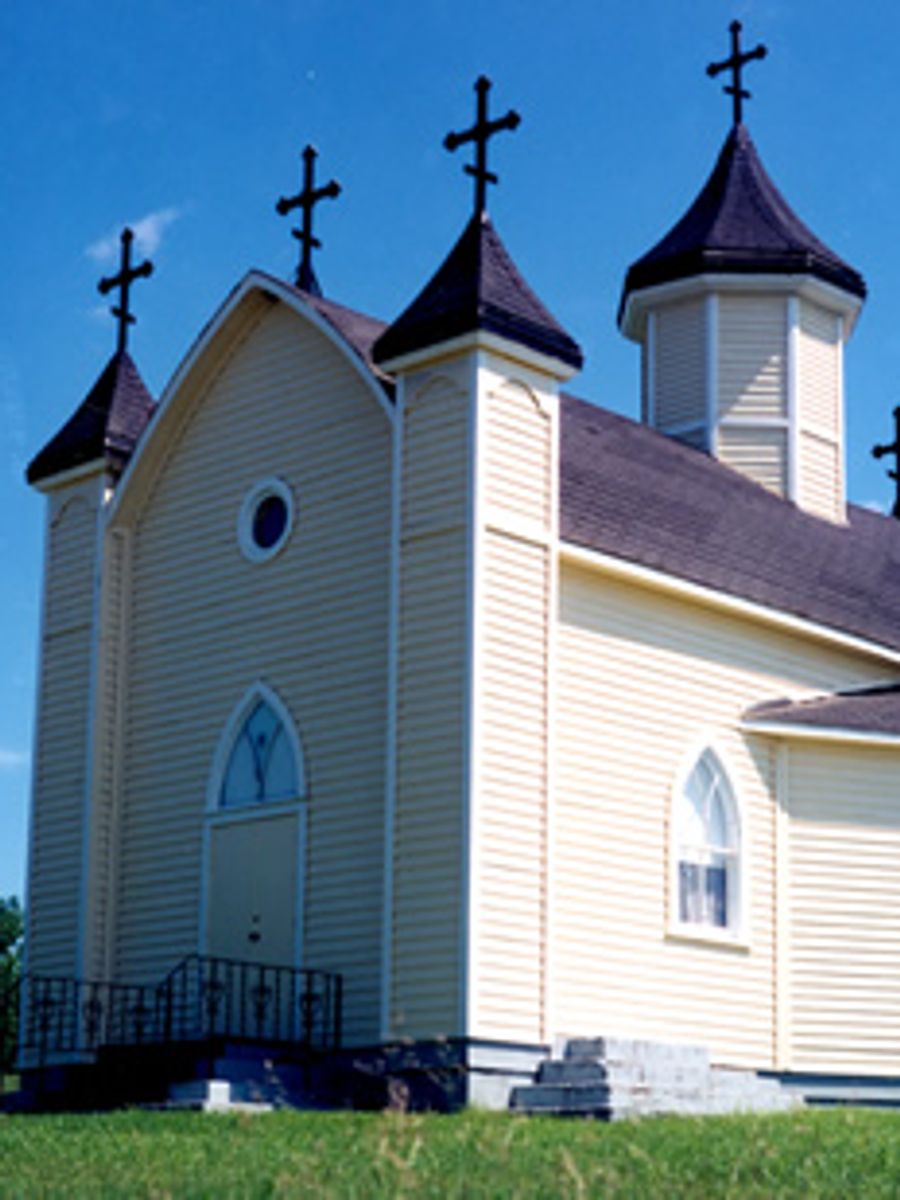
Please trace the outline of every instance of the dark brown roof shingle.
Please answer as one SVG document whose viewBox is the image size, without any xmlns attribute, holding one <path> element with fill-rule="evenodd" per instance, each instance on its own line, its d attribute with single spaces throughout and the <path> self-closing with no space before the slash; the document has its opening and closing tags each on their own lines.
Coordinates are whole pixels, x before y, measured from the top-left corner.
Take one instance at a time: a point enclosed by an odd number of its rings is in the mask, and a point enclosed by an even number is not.
<svg viewBox="0 0 900 1200">
<path fill-rule="evenodd" d="M 900 650 L 900 523 L 851 504 L 845 526 L 809 515 L 700 451 L 684 446 L 657 431 L 570 396 L 563 396 L 561 411 L 561 536 L 565 541 Z"/>
<path fill-rule="evenodd" d="M 580 348 L 551 315 L 520 274 L 486 214 L 475 214 L 446 259 L 416 298 L 374 344 L 374 360 L 379 363 L 479 330 L 493 333 L 558 359 L 577 370 L 584 362 Z"/>
<path fill-rule="evenodd" d="M 749 723 L 768 722 L 823 729 L 839 729 L 853 732 L 900 735 L 900 684 L 886 685 L 822 695 L 799 701 L 781 699 L 758 704 L 747 711 L 744 716 Z"/>
<path fill-rule="evenodd" d="M 620 321 L 628 295 L 646 287 L 706 273 L 766 274 L 807 274 L 820 278 L 862 299 L 867 291 L 862 276 L 814 235 L 789 206 L 765 170 L 746 127 L 738 124 L 729 132 L 712 173 L 691 206 L 670 231 L 628 270 L 619 311 Z"/>
<path fill-rule="evenodd" d="M 126 465 L 155 408 L 155 403 L 129 354 L 123 350 L 113 355 L 90 391 L 71 417 L 30 462 L 26 472 L 27 482 L 34 484 L 62 472 L 104 457 L 109 471 L 117 477 Z"/>
</svg>

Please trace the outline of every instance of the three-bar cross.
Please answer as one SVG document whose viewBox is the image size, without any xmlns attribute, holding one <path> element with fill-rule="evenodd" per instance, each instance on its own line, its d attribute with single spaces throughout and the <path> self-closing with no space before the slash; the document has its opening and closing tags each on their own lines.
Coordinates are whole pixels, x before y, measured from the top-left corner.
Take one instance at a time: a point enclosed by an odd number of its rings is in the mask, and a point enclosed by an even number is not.
<svg viewBox="0 0 900 1200">
<path fill-rule="evenodd" d="M 879 459 L 886 455 L 891 454 L 895 456 L 898 469 L 888 471 L 889 478 L 895 481 L 896 487 L 896 494 L 892 512 L 893 517 L 900 519 L 900 405 L 893 410 L 895 426 L 895 441 L 891 444 L 876 445 L 872 450 L 873 457 Z"/>
<path fill-rule="evenodd" d="M 281 215 L 286 215 L 295 208 L 301 208 L 303 213 L 302 229 L 293 229 L 291 234 L 301 242 L 301 258 L 296 277 L 297 286 L 310 293 L 320 295 L 321 291 L 312 267 L 312 249 L 321 247 L 321 242 L 312 234 L 312 215 L 314 206 L 323 198 L 337 198 L 341 192 L 341 185 L 333 178 L 328 184 L 318 188 L 314 187 L 314 166 L 318 151 L 311 145 L 307 145 L 302 154 L 304 165 L 303 188 L 296 196 L 289 198 L 283 197 L 278 200 L 275 210 Z"/>
<path fill-rule="evenodd" d="M 484 76 L 480 76 L 475 84 L 477 99 L 477 115 L 475 124 L 469 129 L 458 133 L 450 132 L 444 140 L 444 147 L 451 151 L 470 141 L 475 142 L 475 163 L 464 167 L 465 172 L 475 178 L 475 215 L 483 213 L 486 208 L 486 183 L 498 183 L 498 177 L 487 169 L 487 141 L 496 133 L 503 130 L 515 130 L 521 122 L 521 116 L 511 109 L 501 118 L 489 121 L 487 98 L 492 83 Z"/>
<path fill-rule="evenodd" d="M 117 344 L 117 352 L 122 354 L 126 350 L 128 325 L 135 323 L 136 319 L 129 311 L 129 301 L 130 285 L 135 279 L 150 276 L 153 271 L 153 263 L 148 259 L 136 267 L 131 267 L 131 247 L 134 237 L 133 231 L 127 227 L 121 233 L 121 264 L 119 273 L 115 276 L 102 278 L 98 284 L 98 291 L 104 295 L 114 288 L 120 288 L 119 304 L 111 308 L 111 313 L 119 320 Z"/>
<path fill-rule="evenodd" d="M 742 87 L 742 69 L 745 64 L 753 60 L 766 58 L 767 48 L 762 44 L 757 45 L 753 50 L 742 52 L 740 46 L 741 23 L 735 19 L 730 26 L 732 52 L 730 57 L 720 62 L 708 64 L 707 73 L 710 77 L 714 77 L 724 70 L 732 70 L 732 85 L 724 87 L 723 91 L 733 97 L 733 122 L 735 126 L 742 123 L 742 99 L 751 98 L 751 93 Z"/>
</svg>

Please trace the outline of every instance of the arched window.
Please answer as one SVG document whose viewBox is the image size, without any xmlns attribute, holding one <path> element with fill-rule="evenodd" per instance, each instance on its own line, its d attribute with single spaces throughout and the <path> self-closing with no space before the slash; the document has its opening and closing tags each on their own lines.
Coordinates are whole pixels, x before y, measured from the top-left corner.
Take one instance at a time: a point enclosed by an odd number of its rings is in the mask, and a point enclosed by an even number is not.
<svg viewBox="0 0 900 1200">
<path fill-rule="evenodd" d="M 737 807 L 733 790 L 719 759 L 711 750 L 706 750 L 698 759 L 675 798 L 675 898 L 678 925 L 733 932 L 737 930 L 739 919 L 740 832 Z"/>
<path fill-rule="evenodd" d="M 286 724 L 286 718 L 278 712 L 276 703 L 257 693 L 250 704 L 243 710 L 244 714 L 231 741 L 229 754 L 222 777 L 217 806 L 223 808 L 244 807 L 268 802 L 300 799 L 306 793 L 302 758 L 293 733 Z"/>
</svg>

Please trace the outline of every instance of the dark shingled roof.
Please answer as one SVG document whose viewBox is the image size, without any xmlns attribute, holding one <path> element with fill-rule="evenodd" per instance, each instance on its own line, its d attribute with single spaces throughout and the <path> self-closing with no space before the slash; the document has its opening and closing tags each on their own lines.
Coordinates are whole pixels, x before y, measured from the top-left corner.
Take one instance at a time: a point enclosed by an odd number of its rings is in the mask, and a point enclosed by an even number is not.
<svg viewBox="0 0 900 1200">
<path fill-rule="evenodd" d="M 26 470 L 27 482 L 34 484 L 59 473 L 104 457 L 109 471 L 116 476 L 124 469 L 155 408 L 155 402 L 144 384 L 134 363 L 126 350 L 113 355 L 91 390 L 72 416 L 33 459 Z"/>
<path fill-rule="evenodd" d="M 440 268 L 412 303 L 374 344 L 374 359 L 378 363 L 479 330 L 491 332 L 580 369 L 583 361 L 581 350 L 544 307 L 522 277 L 497 234 L 487 214 L 475 214 Z"/>
<path fill-rule="evenodd" d="M 572 397 L 564 395 L 561 408 L 561 537 L 566 541 L 900 650 L 900 522 L 850 505 L 847 526 L 811 516 L 700 451 L 684 446 L 649 428 Z"/>
<path fill-rule="evenodd" d="M 749 722 L 775 722 L 817 728 L 832 728 L 858 732 L 895 734 L 900 736 L 900 685 L 889 684 L 870 688 L 823 695 L 800 701 L 784 699 L 766 702 L 752 707 L 744 715 Z"/>
<path fill-rule="evenodd" d="M 619 311 L 620 322 L 628 295 L 642 288 L 709 272 L 744 274 L 810 274 L 863 299 L 867 289 L 862 276 L 821 242 L 793 212 L 764 169 L 748 131 L 742 124 L 731 129 L 710 177 L 689 209 L 665 237 L 628 269 Z"/>
<path fill-rule="evenodd" d="M 377 378 L 388 393 L 394 395 L 394 378 L 381 370 L 372 357 L 374 343 L 387 327 L 385 322 L 368 316 L 318 295 L 295 288 L 305 301 L 330 323 Z"/>
</svg>

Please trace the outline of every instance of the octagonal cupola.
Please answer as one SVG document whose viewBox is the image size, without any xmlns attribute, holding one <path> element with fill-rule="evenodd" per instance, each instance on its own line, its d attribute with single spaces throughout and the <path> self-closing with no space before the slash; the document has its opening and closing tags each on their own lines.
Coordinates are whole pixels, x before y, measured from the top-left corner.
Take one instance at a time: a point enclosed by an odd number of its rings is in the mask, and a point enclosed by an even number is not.
<svg viewBox="0 0 900 1200">
<path fill-rule="evenodd" d="M 627 271 L 619 312 L 620 329 L 642 348 L 642 418 L 663 432 L 706 451 L 771 490 L 815 514 L 836 521 L 844 521 L 843 380 L 842 351 L 867 291 L 862 276 L 816 237 L 794 213 L 766 172 L 735 102 L 735 120 L 709 178 L 690 207 L 670 231 Z M 732 59 L 709 69 L 749 60 L 736 50 Z M 729 92 L 744 98 L 739 78 Z"/>
</svg>

